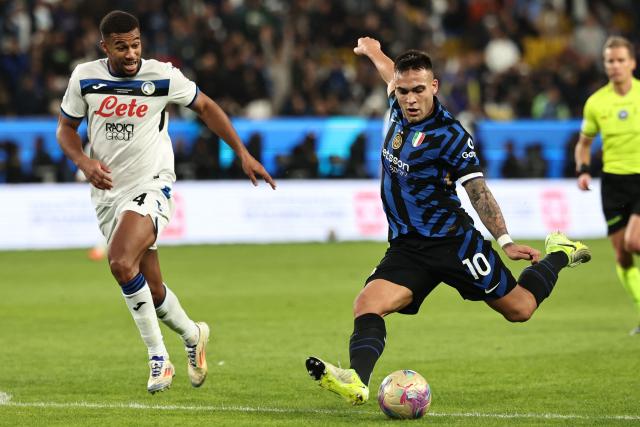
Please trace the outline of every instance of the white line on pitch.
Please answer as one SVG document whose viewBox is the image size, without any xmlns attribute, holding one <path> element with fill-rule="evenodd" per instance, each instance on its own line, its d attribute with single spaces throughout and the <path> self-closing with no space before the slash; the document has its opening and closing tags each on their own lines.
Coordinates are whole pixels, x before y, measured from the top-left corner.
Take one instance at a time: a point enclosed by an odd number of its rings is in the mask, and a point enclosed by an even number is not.
<svg viewBox="0 0 640 427">
<path fill-rule="evenodd" d="M 109 404 L 105 403 L 79 402 L 60 403 L 54 402 L 16 402 L 10 401 L 10 396 L 5 393 L 0 392 L 0 406 L 45 408 L 109 409 L 159 410 L 169 411 L 173 410 L 182 411 L 217 412 L 256 412 L 293 414 L 297 413 L 320 414 L 336 414 L 340 415 L 351 414 L 370 414 L 374 412 L 357 410 L 342 410 L 320 409 L 254 407 L 234 406 L 199 406 L 177 405 L 152 405 L 136 403 L 117 403 Z M 482 418 L 515 419 L 521 418 L 532 419 L 550 419 L 569 420 L 573 419 L 594 420 L 640 421 L 640 415 L 625 415 L 593 416 L 572 414 L 530 413 L 501 414 L 497 413 L 451 413 L 429 412 L 427 416 L 462 418 Z"/>
</svg>

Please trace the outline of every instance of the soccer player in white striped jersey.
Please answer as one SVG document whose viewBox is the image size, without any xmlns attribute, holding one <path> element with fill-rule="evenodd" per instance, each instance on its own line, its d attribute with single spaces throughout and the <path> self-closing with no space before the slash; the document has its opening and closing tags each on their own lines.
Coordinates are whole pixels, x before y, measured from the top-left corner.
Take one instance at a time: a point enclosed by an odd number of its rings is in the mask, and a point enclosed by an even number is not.
<svg viewBox="0 0 640 427">
<path fill-rule="evenodd" d="M 170 190 L 175 180 L 173 152 L 167 129 L 166 104 L 173 103 L 193 109 L 210 130 L 227 142 L 241 161 L 243 170 L 255 186 L 260 176 L 275 190 L 275 182 L 261 164 L 249 154 L 223 110 L 171 64 L 141 58 L 140 26 L 136 17 L 123 11 L 112 11 L 103 18 L 100 24 L 102 38 L 100 45 L 107 58 L 80 64 L 74 69 L 62 102 L 57 131 L 58 142 L 64 152 L 84 174 L 92 186 L 91 195 L 101 230 L 108 242 L 108 261 L 113 276 L 120 285 L 127 305 L 148 350 L 150 373 L 147 389 L 151 394 L 166 389 L 171 385 L 174 372 L 159 327 L 159 319 L 182 337 L 186 347 L 188 372 L 192 385 L 197 388 L 204 382 L 207 372 L 205 349 L 210 330 L 206 323 L 192 321 L 180 305 L 176 295 L 163 283 L 155 241 L 170 219 L 174 208 Z M 83 151 L 77 128 L 86 116 L 91 150 L 88 157 Z"/>
</svg>

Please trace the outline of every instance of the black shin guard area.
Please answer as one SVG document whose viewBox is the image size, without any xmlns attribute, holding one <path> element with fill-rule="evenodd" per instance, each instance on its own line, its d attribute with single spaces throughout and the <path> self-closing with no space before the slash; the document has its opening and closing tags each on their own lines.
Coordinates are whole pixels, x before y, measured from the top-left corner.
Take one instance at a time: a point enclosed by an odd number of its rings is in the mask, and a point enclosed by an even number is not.
<svg viewBox="0 0 640 427">
<path fill-rule="evenodd" d="M 527 267 L 521 274 L 518 280 L 518 283 L 533 294 L 537 302 L 538 306 L 550 295 L 557 281 L 560 270 L 566 266 L 568 261 L 566 254 L 559 252 L 553 252 L 547 256 L 537 264 Z"/>
<path fill-rule="evenodd" d="M 354 330 L 350 340 L 350 344 L 349 348 L 351 368 L 355 370 L 364 384 L 368 384 L 371 374 L 376 363 L 383 351 L 385 346 L 386 331 L 384 319 L 379 315 L 371 313 L 367 313 L 358 317 L 354 320 Z"/>
</svg>

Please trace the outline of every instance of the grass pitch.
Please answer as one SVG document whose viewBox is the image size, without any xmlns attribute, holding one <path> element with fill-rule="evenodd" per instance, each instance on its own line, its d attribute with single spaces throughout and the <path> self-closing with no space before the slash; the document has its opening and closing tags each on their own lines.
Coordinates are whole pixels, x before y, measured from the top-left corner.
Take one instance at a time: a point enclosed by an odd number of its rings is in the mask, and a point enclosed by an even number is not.
<svg viewBox="0 0 640 427">
<path fill-rule="evenodd" d="M 165 278 L 193 319 L 208 321 L 213 331 L 208 353 L 211 374 L 201 389 L 192 389 L 186 374 L 186 359 L 179 337 L 163 326 L 163 333 L 177 371 L 171 390 L 151 397 L 146 391 L 146 351 L 105 262 L 90 262 L 82 251 L 0 252 L 0 425 L 179 425 L 389 425 L 374 399 L 381 379 L 391 371 L 408 367 L 421 373 L 430 383 L 434 397 L 430 413 L 417 423 L 448 425 L 635 425 L 640 424 L 640 337 L 627 335 L 637 320 L 632 306 L 615 276 L 612 251 L 606 240 L 588 241 L 595 255 L 591 263 L 563 271 L 554 293 L 527 324 L 510 324 L 481 302 L 464 302 L 452 288 L 442 285 L 427 299 L 418 316 L 391 315 L 387 318 L 388 344 L 371 380 L 372 398 L 365 406 L 351 407 L 310 380 L 304 367 L 305 357 L 312 354 L 348 366 L 348 339 L 352 329 L 351 304 L 364 279 L 382 257 L 386 244 L 372 243 L 166 247 L 159 250 Z M 526 263 L 509 263 L 517 277 Z"/>
</svg>

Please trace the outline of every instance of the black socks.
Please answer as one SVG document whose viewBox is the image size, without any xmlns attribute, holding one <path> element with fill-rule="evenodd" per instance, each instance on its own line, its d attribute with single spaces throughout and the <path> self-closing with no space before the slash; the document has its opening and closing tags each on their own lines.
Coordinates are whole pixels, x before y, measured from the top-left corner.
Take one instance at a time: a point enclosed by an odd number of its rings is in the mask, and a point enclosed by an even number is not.
<svg viewBox="0 0 640 427">
<path fill-rule="evenodd" d="M 539 262 L 539 263 L 526 268 L 521 274 L 518 280 L 518 283 L 533 294 L 536 300 L 538 306 L 549 296 L 557 281 L 560 270 L 568 265 L 568 256 L 563 252 L 552 252 Z"/>
<path fill-rule="evenodd" d="M 354 330 L 351 336 L 349 350 L 351 368 L 355 370 L 363 382 L 368 385 L 372 371 L 377 361 L 383 352 L 385 345 L 386 331 L 384 319 L 379 315 L 371 313 L 367 313 L 357 317 L 354 321 Z"/>
</svg>

